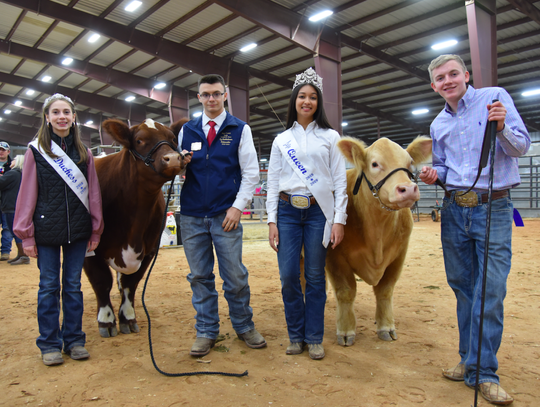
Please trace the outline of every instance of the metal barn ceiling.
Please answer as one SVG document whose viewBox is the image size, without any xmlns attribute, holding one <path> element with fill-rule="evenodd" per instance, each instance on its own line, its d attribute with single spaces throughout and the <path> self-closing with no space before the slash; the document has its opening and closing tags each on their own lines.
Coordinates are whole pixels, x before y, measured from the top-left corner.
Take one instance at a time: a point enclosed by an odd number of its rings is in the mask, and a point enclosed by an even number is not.
<svg viewBox="0 0 540 407">
<path fill-rule="evenodd" d="M 228 79 L 232 94 L 237 88 L 244 99 L 260 158 L 268 157 L 273 138 L 283 129 L 287 105 L 295 75 L 312 65 L 322 49 L 318 39 L 331 38 L 342 78 L 325 78 L 324 85 L 341 89 L 342 118 L 332 117 L 333 122 L 346 122 L 341 133 L 360 138 L 369 144 L 379 137 L 388 137 L 401 144 L 406 144 L 419 134 L 429 134 L 429 124 L 443 107 L 443 99 L 430 88 L 427 66 L 439 53 L 457 53 L 464 59 L 474 80 L 469 39 L 465 0 L 146 0 L 134 13 L 123 9 L 132 0 L 0 0 L 0 138 L 14 145 L 26 145 L 37 132 L 43 100 L 57 91 L 70 96 L 77 105 L 86 143 L 92 146 L 100 145 L 100 123 L 107 118 L 115 117 L 136 125 L 147 117 L 166 124 L 180 115 L 191 115 L 202 110 L 196 96 L 198 78 L 203 74 L 220 73 Z M 523 90 L 540 87 L 540 13 L 538 0 L 496 0 L 496 41 L 498 85 L 508 90 L 530 131 L 540 131 L 540 97 L 523 97 Z M 458 41 L 457 45 L 442 51 L 432 51 L 431 45 L 452 38 Z M 322 22 L 312 23 L 307 18 L 324 9 L 333 10 L 333 14 Z M 245 53 L 239 49 L 250 43 L 256 43 L 257 47 Z M 420 108 L 430 109 L 427 114 L 414 116 L 411 112 Z M 63 65 L 64 58 L 73 58 L 71 65 Z M 88 41 L 93 34 L 100 34 L 95 42 Z M 160 81 L 167 85 L 161 89 L 154 88 Z M 124 101 L 127 96 L 136 97 L 130 102 Z"/>
</svg>

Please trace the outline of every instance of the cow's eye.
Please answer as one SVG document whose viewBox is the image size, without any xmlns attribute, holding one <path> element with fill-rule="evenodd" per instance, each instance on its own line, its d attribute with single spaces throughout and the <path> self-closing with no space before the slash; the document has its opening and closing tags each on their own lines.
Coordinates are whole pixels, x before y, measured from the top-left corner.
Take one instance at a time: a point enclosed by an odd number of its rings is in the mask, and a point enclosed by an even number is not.
<svg viewBox="0 0 540 407">
<path fill-rule="evenodd" d="M 372 164 L 372 168 L 377 168 L 378 167 L 378 163 L 377 162 L 373 162 Z"/>
<path fill-rule="evenodd" d="M 142 144 L 141 140 L 137 140 L 137 144 L 139 145 Z"/>
</svg>

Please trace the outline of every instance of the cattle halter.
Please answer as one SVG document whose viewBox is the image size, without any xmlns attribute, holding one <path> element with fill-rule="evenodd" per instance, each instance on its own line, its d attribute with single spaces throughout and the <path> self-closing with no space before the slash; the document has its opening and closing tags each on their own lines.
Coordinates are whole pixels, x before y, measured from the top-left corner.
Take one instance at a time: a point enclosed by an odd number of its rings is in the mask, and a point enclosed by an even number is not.
<svg viewBox="0 0 540 407">
<path fill-rule="evenodd" d="M 357 177 L 357 179 L 353 191 L 353 195 L 357 195 L 363 179 L 365 179 L 369 189 L 374 197 L 378 199 L 380 206 L 384 209 L 388 211 L 397 211 L 401 209 L 394 209 L 390 208 L 384 204 L 381 200 L 379 196 L 379 191 L 387 180 L 395 173 L 399 171 L 405 171 L 408 175 L 411 180 L 415 178 L 411 171 L 406 168 L 401 167 L 393 170 L 387 175 L 378 183 L 375 186 L 368 180 L 363 170 L 361 176 Z"/>
<path fill-rule="evenodd" d="M 134 157 L 134 158 L 138 158 L 142 160 L 146 166 L 148 166 L 152 168 L 155 172 L 159 174 L 159 173 L 153 165 L 152 163 L 156 161 L 152 157 L 152 155 L 164 144 L 168 145 L 174 151 L 176 151 L 176 148 L 169 142 L 165 140 L 161 140 L 150 150 L 146 156 L 144 156 L 137 152 L 136 150 L 132 149 L 129 150 Z"/>
</svg>

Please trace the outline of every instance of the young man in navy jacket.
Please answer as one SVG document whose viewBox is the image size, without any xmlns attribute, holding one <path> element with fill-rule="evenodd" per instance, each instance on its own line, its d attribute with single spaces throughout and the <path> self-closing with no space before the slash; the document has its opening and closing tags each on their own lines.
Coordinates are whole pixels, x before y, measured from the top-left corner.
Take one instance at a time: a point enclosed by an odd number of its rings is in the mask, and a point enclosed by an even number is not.
<svg viewBox="0 0 540 407">
<path fill-rule="evenodd" d="M 266 347 L 266 341 L 257 331 L 252 320 L 253 312 L 250 306 L 250 292 L 247 269 L 242 263 L 242 226 L 240 222 L 242 211 L 251 200 L 259 177 L 259 167 L 250 127 L 244 122 L 228 113 L 223 106 L 227 96 L 224 79 L 218 75 L 207 75 L 200 78 L 198 98 L 204 109 L 202 116 L 185 124 L 179 135 L 179 151 L 192 153 L 192 160 L 187 166 L 180 199 L 181 207 L 180 226 L 183 245 L 190 268 L 187 278 L 192 288 L 192 303 L 196 311 L 196 322 L 197 338 L 189 354 L 199 357 L 208 354 L 214 345 L 219 332 L 218 297 L 215 284 L 213 248 L 217 255 L 220 275 L 223 280 L 224 295 L 228 302 L 231 322 L 239 338 L 252 348 Z"/>
</svg>

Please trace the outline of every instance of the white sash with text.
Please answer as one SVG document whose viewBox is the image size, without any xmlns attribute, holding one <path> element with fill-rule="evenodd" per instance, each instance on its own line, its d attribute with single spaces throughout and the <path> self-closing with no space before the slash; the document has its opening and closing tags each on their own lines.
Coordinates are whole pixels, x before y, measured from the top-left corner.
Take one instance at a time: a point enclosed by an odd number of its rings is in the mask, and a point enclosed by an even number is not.
<svg viewBox="0 0 540 407">
<path fill-rule="evenodd" d="M 89 212 L 88 184 L 84 175 L 77 166 L 65 152 L 53 141 L 51 141 L 51 150 L 58 158 L 54 159 L 40 149 L 40 148 L 36 139 L 30 143 L 56 171 L 86 207 Z"/>
<path fill-rule="evenodd" d="M 333 193 L 328 186 L 320 182 L 316 170 L 317 166 L 313 164 L 310 157 L 301 151 L 291 131 L 289 130 L 277 136 L 276 142 L 282 154 L 290 165 L 312 194 L 321 208 L 326 219 L 326 223 L 324 231 L 323 244 L 326 248 L 330 240 L 334 214 L 334 198 Z"/>
</svg>

